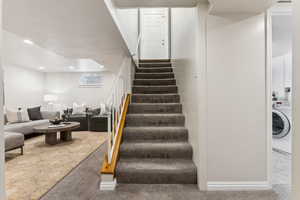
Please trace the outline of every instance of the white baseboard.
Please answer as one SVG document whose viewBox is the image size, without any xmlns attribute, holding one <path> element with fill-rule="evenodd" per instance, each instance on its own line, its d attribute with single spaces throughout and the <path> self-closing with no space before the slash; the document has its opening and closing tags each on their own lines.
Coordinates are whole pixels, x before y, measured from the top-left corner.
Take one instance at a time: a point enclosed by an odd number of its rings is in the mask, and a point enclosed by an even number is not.
<svg viewBox="0 0 300 200">
<path fill-rule="evenodd" d="M 271 190 L 272 188 L 271 184 L 268 182 L 208 182 L 207 187 L 208 185 L 208 191 L 240 191 L 257 190 Z"/>
<path fill-rule="evenodd" d="M 111 191 L 115 190 L 115 188 L 117 184 L 116 179 L 112 181 L 101 181 L 100 186 L 100 190 L 103 191 Z"/>
</svg>

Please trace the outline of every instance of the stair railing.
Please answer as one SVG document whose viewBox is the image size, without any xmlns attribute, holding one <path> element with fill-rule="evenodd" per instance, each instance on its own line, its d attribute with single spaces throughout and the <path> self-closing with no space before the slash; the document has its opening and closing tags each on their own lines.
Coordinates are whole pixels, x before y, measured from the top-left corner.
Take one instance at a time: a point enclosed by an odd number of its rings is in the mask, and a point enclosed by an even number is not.
<svg viewBox="0 0 300 200">
<path fill-rule="evenodd" d="M 125 105 L 131 89 L 131 64 L 124 64 L 121 69 L 119 73 L 115 79 L 109 96 L 107 99 L 106 104 L 108 107 L 109 112 L 108 115 L 108 134 L 109 138 L 107 150 L 107 160 L 108 164 L 112 164 L 113 160 L 114 152 L 116 151 L 117 145 L 117 137 L 118 139 L 120 133 L 121 117 L 123 114 L 125 109 Z"/>
<path fill-rule="evenodd" d="M 134 52 L 131 54 L 136 66 L 138 67 L 136 68 L 139 68 L 140 52 L 140 45 L 142 37 L 142 36 L 141 32 L 138 36 L 137 44 L 136 45 L 135 52 Z"/>
<path fill-rule="evenodd" d="M 105 155 L 101 170 L 100 169 L 101 176 L 100 190 L 111 190 L 115 187 L 116 183 L 115 176 L 115 172 L 119 156 L 121 142 L 125 125 L 125 120 L 131 97 L 130 93 L 131 93 L 132 82 L 131 73 L 133 65 L 134 65 L 131 58 L 126 58 L 122 65 L 120 70 L 113 83 L 110 94 L 107 99 L 106 104 L 109 110 L 108 115 L 108 129 L 107 152 Z"/>
</svg>

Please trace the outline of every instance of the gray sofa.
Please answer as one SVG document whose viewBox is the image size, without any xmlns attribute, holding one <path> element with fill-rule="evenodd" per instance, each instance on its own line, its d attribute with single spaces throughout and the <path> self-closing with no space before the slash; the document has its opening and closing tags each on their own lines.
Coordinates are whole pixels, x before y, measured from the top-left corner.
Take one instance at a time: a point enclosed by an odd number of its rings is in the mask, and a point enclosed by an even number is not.
<svg viewBox="0 0 300 200">
<path fill-rule="evenodd" d="M 26 122 L 19 123 L 7 124 L 7 120 L 6 116 L 4 116 L 5 122 L 4 128 L 4 132 L 12 132 L 21 133 L 25 135 L 27 135 L 33 133 L 33 128 L 37 126 L 44 125 L 49 123 L 49 120 L 54 119 L 57 117 L 59 118 L 61 113 L 57 112 L 41 111 L 41 112 L 43 119 L 43 120 L 30 121 Z"/>
<path fill-rule="evenodd" d="M 4 132 L 5 146 L 5 152 L 20 148 L 21 150 L 21 155 L 23 155 L 24 138 L 24 135 L 22 133 L 10 132 Z"/>
<path fill-rule="evenodd" d="M 59 118 L 61 113 L 57 112 L 41 111 L 42 116 L 43 120 L 30 121 L 26 122 L 10 124 L 7 123 L 7 119 L 5 115 L 4 118 L 5 122 L 4 129 L 5 147 L 5 151 L 8 151 L 13 150 L 19 148 L 21 149 L 21 154 L 23 154 L 24 138 L 24 136 L 33 133 L 33 128 L 37 126 L 44 125 L 48 124 L 51 119 Z"/>
</svg>

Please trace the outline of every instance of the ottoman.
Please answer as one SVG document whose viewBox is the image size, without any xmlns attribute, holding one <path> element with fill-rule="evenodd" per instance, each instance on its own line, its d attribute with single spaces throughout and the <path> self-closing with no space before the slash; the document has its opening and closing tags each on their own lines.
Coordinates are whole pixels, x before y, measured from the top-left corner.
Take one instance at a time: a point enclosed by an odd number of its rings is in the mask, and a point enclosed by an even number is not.
<svg viewBox="0 0 300 200">
<path fill-rule="evenodd" d="M 23 155 L 24 138 L 24 135 L 22 133 L 12 132 L 4 132 L 5 148 L 5 152 L 16 149 L 20 148 L 21 150 L 21 155 Z"/>
</svg>

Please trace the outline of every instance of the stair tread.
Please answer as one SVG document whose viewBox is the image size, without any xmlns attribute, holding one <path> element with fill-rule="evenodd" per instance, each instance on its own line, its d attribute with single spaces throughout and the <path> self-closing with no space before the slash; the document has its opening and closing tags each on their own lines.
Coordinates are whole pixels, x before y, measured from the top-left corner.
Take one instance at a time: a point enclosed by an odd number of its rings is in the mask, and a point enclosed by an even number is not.
<svg viewBox="0 0 300 200">
<path fill-rule="evenodd" d="M 160 145 L 165 146 L 163 145 L 170 146 L 180 145 L 185 146 L 190 146 L 190 144 L 186 141 L 167 140 L 148 140 L 138 139 L 140 140 L 135 140 L 125 141 L 121 144 L 124 145 L 130 145 L 128 146 L 137 145 L 155 145 Z"/>
<path fill-rule="evenodd" d="M 171 142 L 180 141 L 188 141 L 188 130 L 184 127 L 155 127 L 149 126 L 147 127 L 125 127 L 124 132 L 123 142 L 128 141 L 165 141 L 167 140 Z"/>
<path fill-rule="evenodd" d="M 154 70 L 159 69 L 164 69 L 162 70 L 167 69 L 169 69 L 167 68 L 173 69 L 173 67 L 162 67 L 158 66 L 160 67 L 139 67 L 136 69 L 143 69 L 141 70 L 146 69 L 146 70 L 151 69 L 156 69 Z"/>
<path fill-rule="evenodd" d="M 132 94 L 132 96 L 160 96 L 165 95 L 166 96 L 170 96 L 174 95 L 179 96 L 179 94 L 177 93 L 166 93 L 164 94 Z"/>
<path fill-rule="evenodd" d="M 154 126 L 156 127 L 150 126 L 146 127 L 146 126 L 142 127 L 125 127 L 125 129 L 130 130 L 150 130 L 148 129 L 155 130 L 187 130 L 187 128 L 179 126 L 167 127 L 160 127 Z"/>
<path fill-rule="evenodd" d="M 167 105 L 165 106 L 172 105 L 181 105 L 181 103 L 130 103 L 130 105 L 142 105 L 140 106 L 145 105 L 145 106 L 150 105 L 159 105 L 157 106 L 163 105 Z"/>
<path fill-rule="evenodd" d="M 134 158 L 122 159 L 122 157 L 119 161 L 117 168 L 117 171 L 134 171 L 137 173 L 143 173 L 147 171 L 157 171 L 157 173 L 173 173 L 174 171 L 191 170 L 196 170 L 196 166 L 195 165 L 191 159 L 166 159 L 154 158 L 138 159 Z"/>
<path fill-rule="evenodd" d="M 171 64 L 171 61 L 160 61 L 162 60 L 156 61 L 152 60 L 148 61 L 147 60 L 145 61 L 141 60 L 143 61 L 139 61 L 139 64 Z"/>
<path fill-rule="evenodd" d="M 191 158 L 193 150 L 192 151 L 192 146 L 186 141 L 164 140 L 132 140 L 128 141 L 124 141 L 122 144 L 120 148 L 120 152 L 121 156 L 125 157 L 154 158 L 154 157 L 159 158 Z"/>
<path fill-rule="evenodd" d="M 167 117 L 180 116 L 184 116 L 183 114 L 179 113 L 129 113 L 131 114 L 127 114 L 127 116 L 132 116 L 136 117 L 140 116 L 144 117 L 143 116 L 147 117 L 150 116 L 148 117 L 153 116 L 160 116 Z"/>
<path fill-rule="evenodd" d="M 132 87 L 142 87 L 140 88 L 145 87 L 150 88 L 150 87 L 154 88 L 169 87 L 178 87 L 175 85 L 149 85 L 151 86 L 147 85 L 135 85 Z"/>
<path fill-rule="evenodd" d="M 133 80 L 140 81 L 171 81 L 169 80 L 173 81 L 171 80 L 177 80 L 173 78 L 167 78 L 165 79 L 135 79 Z"/>
<path fill-rule="evenodd" d="M 143 74 L 147 75 L 152 74 L 160 74 L 158 75 L 163 74 L 174 74 L 174 72 L 156 72 L 148 73 L 138 72 L 134 74 L 137 74 L 135 75 Z"/>
</svg>

